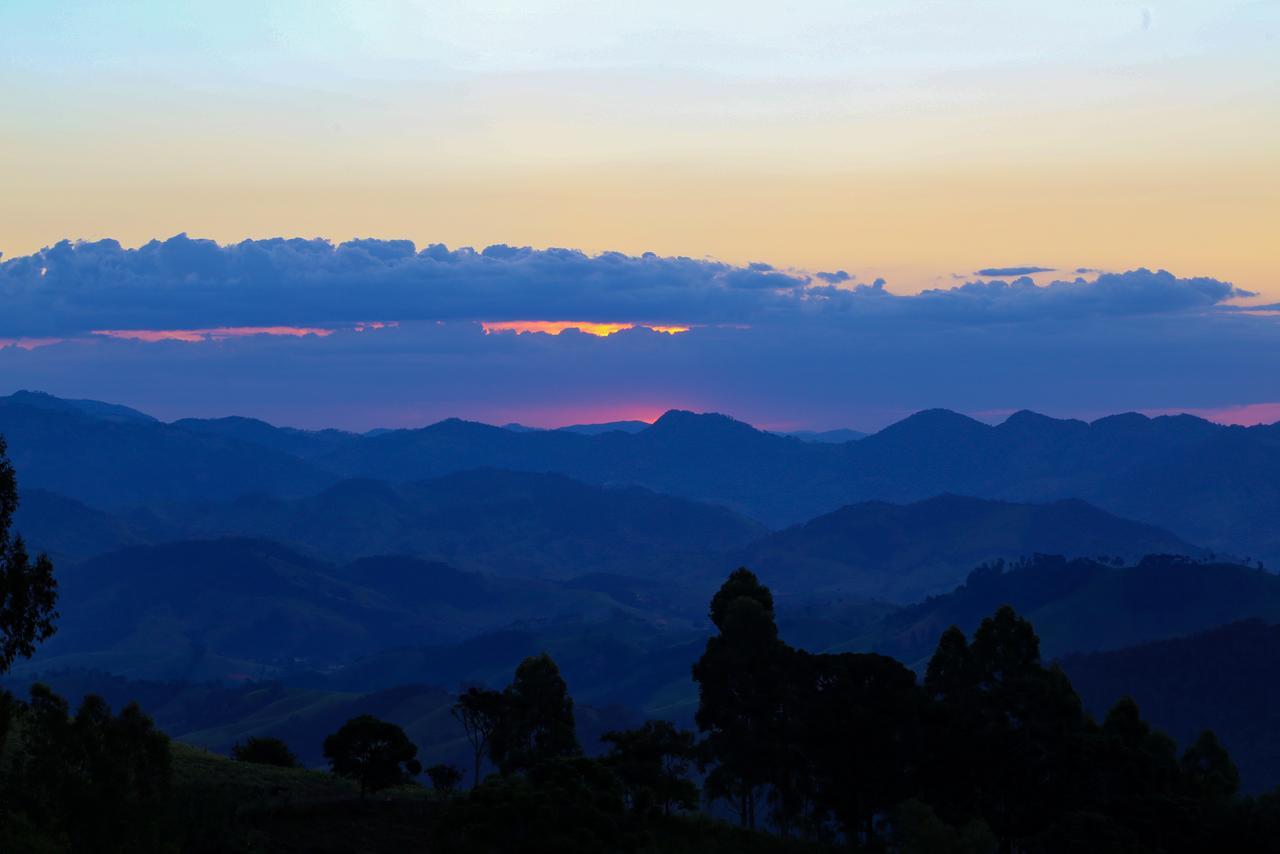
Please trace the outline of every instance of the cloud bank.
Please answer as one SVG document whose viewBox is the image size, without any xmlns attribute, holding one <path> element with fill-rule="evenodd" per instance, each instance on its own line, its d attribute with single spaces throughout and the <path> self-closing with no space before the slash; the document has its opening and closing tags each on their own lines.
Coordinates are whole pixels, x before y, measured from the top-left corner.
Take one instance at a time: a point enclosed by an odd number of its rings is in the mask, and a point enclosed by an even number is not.
<svg viewBox="0 0 1280 854">
<path fill-rule="evenodd" d="M 757 263 L 742 267 L 709 260 L 491 246 L 480 251 L 394 241 L 263 240 L 224 246 L 181 236 L 129 250 L 113 242 L 66 243 L 0 264 L 0 394 L 23 387 L 123 402 L 166 417 L 239 413 L 302 426 L 413 426 L 452 416 L 543 425 L 655 415 L 669 407 L 724 411 L 768 427 L 875 427 L 915 409 L 939 405 L 970 412 L 1032 408 L 1058 415 L 1094 416 L 1120 410 L 1217 409 L 1280 402 L 1280 316 L 1231 306 L 1245 292 L 1222 280 L 1143 269 L 1036 284 L 1026 276 L 985 279 L 913 295 L 895 295 L 882 279 L 864 285 L 846 271 L 810 274 Z M 559 334 L 486 334 L 486 330 L 552 329 Z M 597 327 L 595 335 L 564 327 L 567 320 Z M 3 341 L 37 340 L 43 347 L 3 347 Z M 191 335 L 123 334 L 131 331 L 192 331 Z M 229 334 L 274 329 L 285 334 Z"/>
<path fill-rule="evenodd" d="M 1036 286 L 1029 278 L 973 282 L 954 289 L 897 297 L 878 284 L 848 287 L 854 277 L 843 270 L 810 275 L 757 263 L 741 266 L 685 257 L 631 256 L 610 252 L 594 256 L 570 249 L 535 249 L 496 245 L 479 250 L 431 245 L 421 249 L 402 240 L 356 240 L 336 245 L 324 240 L 280 239 L 252 240 L 226 246 L 181 235 L 128 250 L 115 241 L 61 243 L 40 252 L 0 263 L 1 339 L 84 335 L 99 330 L 341 326 L 370 321 L 494 321 L 574 319 L 652 324 L 748 324 L 818 316 L 885 315 L 976 322 L 1021 319 L 1039 314 L 1061 315 L 1157 313 L 1211 307 L 1244 293 L 1228 283 L 1208 278 L 1180 279 L 1168 273 L 1143 270 Z M 981 271 L 1016 273 L 1039 267 Z"/>
</svg>

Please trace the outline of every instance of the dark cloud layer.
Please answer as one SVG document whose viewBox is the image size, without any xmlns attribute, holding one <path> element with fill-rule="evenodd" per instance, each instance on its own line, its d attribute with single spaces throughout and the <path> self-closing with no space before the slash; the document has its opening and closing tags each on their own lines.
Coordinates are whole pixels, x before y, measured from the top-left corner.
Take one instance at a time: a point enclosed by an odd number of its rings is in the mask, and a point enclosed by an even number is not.
<svg viewBox="0 0 1280 854">
<path fill-rule="evenodd" d="M 1032 408 L 1056 414 L 1099 414 L 1116 410 L 1222 406 L 1280 400 L 1280 316 L 1236 310 L 1226 301 L 1245 294 L 1226 282 L 1144 269 L 1035 285 L 1029 278 L 978 281 L 910 296 L 894 295 L 882 280 L 859 285 L 837 273 L 811 276 L 758 264 L 741 267 L 703 260 L 493 246 L 480 251 L 388 241 L 253 241 L 226 247 L 182 237 L 127 251 L 114 243 L 66 244 L 0 265 L 0 338 L 57 337 L 68 341 L 31 350 L 0 348 L 0 394 L 22 387 L 125 402 L 167 417 L 240 413 L 299 425 L 362 427 L 426 423 L 453 415 L 503 422 L 561 423 L 655 414 L 670 406 L 725 411 L 765 425 L 873 427 L 907 411 L 936 405 L 968 411 Z M 118 341 L 84 334 L 96 328 L 172 328 L 330 325 L 340 330 L 325 338 L 254 337 L 205 343 Z M 666 335 L 639 328 L 600 338 L 584 334 L 486 334 L 475 320 L 614 320 L 693 326 L 686 334 Z M 400 321 L 396 328 L 356 332 L 354 324 L 371 320 Z"/>
<path fill-rule="evenodd" d="M 0 338 L 72 336 L 100 329 L 184 329 L 229 326 L 338 326 L 363 321 L 574 319 L 672 324 L 750 324 L 824 315 L 834 317 L 895 315 L 968 322 L 1019 319 L 1041 312 L 1072 314 L 1162 312 L 1211 307 L 1243 292 L 1215 279 L 1180 279 L 1164 272 L 1137 271 L 1100 277 L 1096 282 L 1064 281 L 1037 288 L 1029 279 L 983 281 L 909 297 L 894 295 L 879 285 L 847 287 L 853 277 L 841 270 L 809 276 L 756 263 L 741 267 L 708 260 L 613 253 L 590 256 L 575 250 L 491 246 L 480 251 L 431 245 L 419 250 L 409 241 L 357 240 L 335 245 L 323 240 L 271 239 L 224 246 L 180 236 L 127 250 L 114 241 L 61 243 L 35 254 L 0 263 Z"/>
</svg>

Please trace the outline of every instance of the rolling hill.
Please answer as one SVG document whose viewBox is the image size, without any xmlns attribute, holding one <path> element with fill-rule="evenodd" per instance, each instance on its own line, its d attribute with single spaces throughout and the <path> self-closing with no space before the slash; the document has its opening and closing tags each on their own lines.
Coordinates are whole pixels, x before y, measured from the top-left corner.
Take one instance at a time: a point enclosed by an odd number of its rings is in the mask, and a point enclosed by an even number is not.
<svg viewBox="0 0 1280 854">
<path fill-rule="evenodd" d="M 417 555 L 506 576 L 564 578 L 604 571 L 662 579 L 723 573 L 720 556 L 765 534 L 765 527 L 724 508 L 662 495 L 637 487 L 605 488 L 581 483 L 560 475 L 490 470 L 457 472 L 422 482 L 393 483 L 365 480 L 345 481 L 310 497 L 289 499 L 254 494 L 234 501 L 171 505 L 131 517 L 133 528 L 150 531 L 152 540 L 240 536 L 269 538 L 332 561 L 391 553 Z"/>
<path fill-rule="evenodd" d="M 849 640 L 842 648 L 871 650 L 895 657 L 913 666 L 924 666 L 943 632 L 953 624 L 970 633 L 1000 605 L 1009 604 L 1035 625 L 1045 659 L 1076 653 L 1104 651 L 1191 634 L 1250 617 L 1280 622 L 1280 575 L 1236 564 L 1201 562 L 1179 556 L 1151 555 L 1131 566 L 1117 566 L 1093 560 L 1040 556 L 1006 571 L 999 565 L 975 570 L 960 589 L 893 612 L 867 634 Z"/>
<path fill-rule="evenodd" d="M 602 593 L 547 582 L 482 576 L 438 563 L 402 557 L 367 558 L 344 565 L 326 564 L 269 541 L 227 538 L 128 548 L 59 570 L 59 632 L 17 670 L 28 673 L 61 668 L 90 668 L 137 677 L 192 680 L 257 677 L 326 669 L 388 648 L 454 641 L 515 624 L 542 624 L 565 620 L 587 624 L 627 612 L 655 619 L 661 614 L 636 610 Z M 663 620 L 675 627 L 688 623 L 670 615 Z"/>
<path fill-rule="evenodd" d="M 1079 557 L 1116 556 L 1131 560 L 1153 553 L 1173 553 L 1199 557 L 1202 550 L 1161 529 L 1121 519 L 1079 500 L 1063 500 L 1045 504 L 1008 503 L 954 495 L 945 495 L 906 505 L 871 502 L 851 505 L 757 540 L 731 562 L 751 567 L 780 592 L 818 594 L 831 591 L 906 604 L 955 589 L 975 566 L 996 559 L 1011 560 L 1040 553 Z"/>
</svg>

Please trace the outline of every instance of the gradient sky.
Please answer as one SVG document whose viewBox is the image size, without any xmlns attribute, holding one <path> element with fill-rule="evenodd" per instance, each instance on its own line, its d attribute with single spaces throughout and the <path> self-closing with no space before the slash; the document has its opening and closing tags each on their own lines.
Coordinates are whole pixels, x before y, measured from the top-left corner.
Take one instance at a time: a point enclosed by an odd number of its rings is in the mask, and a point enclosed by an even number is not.
<svg viewBox="0 0 1280 854">
<path fill-rule="evenodd" d="M 847 270 L 849 287 L 884 277 L 895 295 L 956 286 L 988 268 L 1047 266 L 1035 281 L 1071 280 L 1078 270 L 1166 269 L 1181 278 L 1211 277 L 1257 295 L 1229 297 L 1219 306 L 1280 303 L 1280 2 L 962 2 L 812 0 L 798 3 L 688 2 L 218 2 L 8 0 L 0 6 L 0 251 L 17 259 L 64 240 L 114 238 L 128 248 L 183 232 L 224 243 L 279 236 L 404 238 L 454 247 L 502 244 L 714 259 L 736 269 L 757 261 L 800 275 Z M 567 406 L 627 411 L 678 404 L 745 408 L 758 420 L 828 427 L 930 402 L 925 394 L 879 394 L 838 409 L 809 397 L 737 393 L 733 370 L 710 370 L 729 353 L 756 345 L 740 342 L 711 359 L 703 385 L 691 391 L 650 376 L 636 391 L 541 404 L 529 399 L 495 413 L 454 396 L 407 403 L 415 415 L 559 416 Z M 1280 391 L 1257 376 L 1253 385 L 1151 390 L 1149 377 L 1108 394 L 1049 396 L 1038 405 L 1071 414 L 1127 408 L 1219 408 L 1270 404 Z M 0 384 L 128 398 L 188 415 L 163 389 L 142 400 L 143 372 L 110 389 L 51 345 L 32 350 L 0 349 Z M 226 360 L 190 393 L 211 409 L 267 410 L 278 395 L 249 395 Z M 569 305 L 536 317 L 449 315 L 453 321 L 578 321 L 682 325 L 700 318 L 604 316 Z M 407 322 L 387 338 L 409 335 L 410 317 L 332 315 L 317 319 L 270 312 L 257 326 L 349 326 L 366 321 Z M 945 402 L 969 410 L 1016 408 L 1033 395 L 1014 385 Z M 899 384 L 927 387 L 910 354 L 883 352 L 878 367 Z M 62 340 L 67 330 L 39 333 L 30 317 L 0 340 Z M 1267 364 L 1275 326 L 1262 326 L 1256 353 L 1237 372 Z M 327 416 L 296 401 L 276 418 L 311 422 Z M 228 325 L 215 317 L 181 316 L 181 330 L 213 330 Z M 139 317 L 88 332 L 159 328 Z M 195 347 L 255 347 L 205 335 Z M 796 368 L 823 355 L 797 345 Z M 269 344 L 304 349 L 316 341 L 294 337 Z M 703 323 L 732 323 L 728 310 L 708 313 Z"/>
<path fill-rule="evenodd" d="M 422 243 L 563 245 L 859 271 L 913 289 L 993 263 L 1120 268 L 1163 266 L 1185 275 L 1212 274 L 1280 299 L 1275 229 L 1280 213 L 1280 4 L 1273 2 L 922 2 L 918 0 L 809 0 L 792 4 L 736 2 L 447 2 L 245 2 L 7 0 L 0 7 L 0 249 L 12 257 L 65 238 L 113 237 L 131 245 L 183 231 L 224 241 L 266 236 L 407 237 Z"/>
</svg>

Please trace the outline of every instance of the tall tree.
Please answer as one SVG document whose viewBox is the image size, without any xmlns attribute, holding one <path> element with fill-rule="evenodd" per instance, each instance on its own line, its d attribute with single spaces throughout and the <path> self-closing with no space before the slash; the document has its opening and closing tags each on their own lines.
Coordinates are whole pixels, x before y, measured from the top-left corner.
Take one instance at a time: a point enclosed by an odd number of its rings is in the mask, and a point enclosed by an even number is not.
<svg viewBox="0 0 1280 854">
<path fill-rule="evenodd" d="M 707 749 L 715 765 L 707 778 L 708 795 L 729 799 L 744 826 L 755 827 L 756 801 L 774 778 L 782 743 L 784 697 L 787 690 L 786 662 L 790 651 L 778 638 L 771 593 L 748 569 L 738 568 L 729 577 L 712 599 L 710 617 L 720 633 L 708 639 L 703 655 L 693 666 L 693 678 L 699 683 L 699 705 L 696 715 L 697 726 L 707 734 Z"/>
<path fill-rule="evenodd" d="M 1090 778 L 1084 762 L 1087 722 L 1079 700 L 1061 670 L 1041 664 L 1038 638 L 1029 622 L 1004 605 L 978 627 L 970 644 L 965 645 L 959 631 L 946 632 L 929 666 L 925 682 L 926 691 L 938 701 L 941 716 L 933 744 L 942 751 L 942 760 L 931 767 L 935 790 L 956 814 L 975 808 L 1000 839 L 1001 851 L 1010 851 L 1021 841 L 1050 825 L 1053 815 L 1079 803 Z"/>
<path fill-rule="evenodd" d="M 370 715 L 362 715 L 350 720 L 323 741 L 323 752 L 334 774 L 355 780 L 359 783 L 361 800 L 365 798 L 367 792 L 373 792 L 410 782 L 413 777 L 421 773 L 421 766 L 416 758 L 417 748 L 398 725 L 380 720 Z"/>
<path fill-rule="evenodd" d="M 40 554 L 33 560 L 29 555 L 21 536 L 11 534 L 12 519 L 19 502 L 15 473 L 7 455 L 5 440 L 0 436 L 0 676 L 8 671 L 18 657 L 28 658 L 34 653 L 36 644 L 47 639 L 55 633 L 57 585 L 53 575 L 53 565 L 46 555 Z"/>
<path fill-rule="evenodd" d="M 503 721 L 505 702 L 503 693 L 471 686 L 458 699 L 450 711 L 462 726 L 473 751 L 474 769 L 473 789 L 479 785 L 482 761 L 489 748 L 490 740 Z"/>
<path fill-rule="evenodd" d="M 806 701 L 802 705 L 802 729 L 818 806 L 834 817 L 847 840 L 861 839 L 868 848 L 876 845 L 875 819 L 915 792 L 924 699 L 913 672 L 896 660 L 876 654 L 846 653 L 837 655 L 809 656 L 811 681 Z"/>
<path fill-rule="evenodd" d="M 579 755 L 582 751 L 577 740 L 572 698 L 556 664 L 546 652 L 525 659 L 517 668 L 511 685 L 504 691 L 502 722 L 490 736 L 490 755 L 502 774 L 527 771 L 543 761 Z"/>
</svg>

